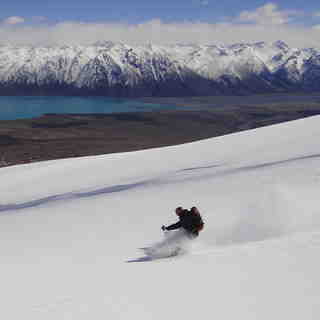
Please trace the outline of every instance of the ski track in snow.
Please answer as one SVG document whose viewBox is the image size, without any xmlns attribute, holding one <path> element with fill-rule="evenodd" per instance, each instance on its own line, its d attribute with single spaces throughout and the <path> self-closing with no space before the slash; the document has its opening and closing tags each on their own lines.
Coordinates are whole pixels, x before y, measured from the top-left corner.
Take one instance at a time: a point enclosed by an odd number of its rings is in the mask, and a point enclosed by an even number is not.
<svg viewBox="0 0 320 320">
<path fill-rule="evenodd" d="M 19 210 L 40 206 L 48 203 L 53 202 L 71 200 L 96 196 L 104 194 L 108 194 L 113 193 L 124 191 L 146 185 L 149 181 L 144 181 L 136 183 L 128 184 L 111 186 L 87 192 L 72 192 L 61 194 L 50 196 L 35 200 L 25 202 L 20 204 L 16 204 L 0 205 L 0 212 L 4 213 L 3 212 Z"/>
<path fill-rule="evenodd" d="M 52 202 L 71 200 L 83 198 L 87 198 L 97 196 L 126 191 L 148 185 L 163 184 L 172 182 L 175 178 L 179 177 L 179 173 L 220 168 L 224 166 L 215 164 L 214 165 L 194 167 L 190 168 L 182 169 L 172 174 L 167 175 L 171 178 L 161 177 L 155 178 L 134 183 L 110 186 L 86 192 L 73 192 L 73 191 L 61 194 L 46 197 L 22 203 L 0 205 L 0 214 L 3 214 L 9 211 L 13 211 L 25 209 L 40 206 Z M 224 169 L 221 171 L 210 173 L 206 172 L 206 176 L 211 178 L 214 176 L 219 177 L 227 175 L 231 175 L 247 171 L 257 170 L 260 169 L 275 166 L 282 164 L 316 158 L 320 158 L 320 154 L 310 154 L 312 155 L 301 156 L 283 160 L 269 162 L 258 164 L 239 167 L 234 168 Z M 182 181 L 192 180 L 192 177 L 189 176 Z"/>
</svg>

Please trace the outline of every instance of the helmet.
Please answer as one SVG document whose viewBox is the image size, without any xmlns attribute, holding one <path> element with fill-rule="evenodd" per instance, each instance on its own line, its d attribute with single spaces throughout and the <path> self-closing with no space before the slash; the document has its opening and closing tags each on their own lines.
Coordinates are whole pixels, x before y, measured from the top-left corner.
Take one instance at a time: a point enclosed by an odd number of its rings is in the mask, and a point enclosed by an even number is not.
<svg viewBox="0 0 320 320">
<path fill-rule="evenodd" d="M 200 213 L 197 207 L 193 206 L 190 210 L 191 213 L 200 215 Z"/>
</svg>

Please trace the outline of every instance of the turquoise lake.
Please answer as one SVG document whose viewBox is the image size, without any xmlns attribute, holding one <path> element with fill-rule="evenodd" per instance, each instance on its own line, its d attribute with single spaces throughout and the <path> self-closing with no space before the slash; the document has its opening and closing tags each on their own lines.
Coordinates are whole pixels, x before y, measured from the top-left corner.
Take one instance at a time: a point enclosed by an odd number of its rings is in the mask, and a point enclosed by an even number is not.
<svg viewBox="0 0 320 320">
<path fill-rule="evenodd" d="M 161 110 L 176 109 L 178 107 L 144 103 L 136 100 L 120 99 L 101 97 L 70 97 L 48 96 L 0 96 L 0 120 L 11 120 L 37 117 L 47 113 L 56 113 L 60 114 L 65 113 L 104 113 L 125 112 L 144 111 Z"/>
</svg>

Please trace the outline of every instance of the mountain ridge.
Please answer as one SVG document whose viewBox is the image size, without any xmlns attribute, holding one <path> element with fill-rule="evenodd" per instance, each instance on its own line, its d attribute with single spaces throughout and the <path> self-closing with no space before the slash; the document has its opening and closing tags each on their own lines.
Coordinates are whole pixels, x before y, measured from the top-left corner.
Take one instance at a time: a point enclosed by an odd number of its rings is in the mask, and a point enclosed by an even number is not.
<svg viewBox="0 0 320 320">
<path fill-rule="evenodd" d="M 0 95 L 23 94 L 35 94 L 98 95 L 128 97 L 157 96 L 178 96 L 235 95 L 274 92 L 307 91 L 316 91 L 320 89 L 320 50 L 313 48 L 298 49 L 289 47 L 285 42 L 279 41 L 272 43 L 263 42 L 249 43 L 240 43 L 226 46 L 220 45 L 179 44 L 170 46 L 156 45 L 151 44 L 135 46 L 107 41 L 88 46 L 55 46 L 47 47 L 25 46 L 0 46 Z"/>
</svg>

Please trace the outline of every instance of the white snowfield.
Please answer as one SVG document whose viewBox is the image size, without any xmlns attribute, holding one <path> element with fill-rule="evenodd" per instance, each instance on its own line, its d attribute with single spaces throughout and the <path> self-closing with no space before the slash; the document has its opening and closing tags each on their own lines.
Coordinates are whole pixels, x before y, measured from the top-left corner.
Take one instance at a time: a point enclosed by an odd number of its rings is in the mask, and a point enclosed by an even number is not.
<svg viewBox="0 0 320 320">
<path fill-rule="evenodd" d="M 182 145 L 136 152 L 44 162 L 0 169 L 0 284 L 0 318 L 8 320 L 30 319 L 34 320 L 165 319 L 226 319 L 265 320 L 276 319 L 305 320 L 320 319 L 320 145 L 320 116 Z M 187 207 L 198 206 L 205 221 L 205 228 L 186 254 L 171 258 L 148 260 L 139 249 L 162 239 L 161 224 L 167 225 L 176 221 L 173 209 L 180 205 Z"/>
</svg>

